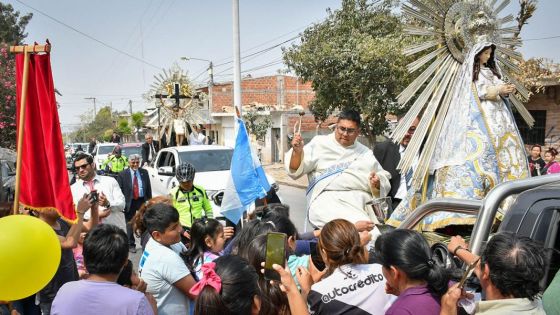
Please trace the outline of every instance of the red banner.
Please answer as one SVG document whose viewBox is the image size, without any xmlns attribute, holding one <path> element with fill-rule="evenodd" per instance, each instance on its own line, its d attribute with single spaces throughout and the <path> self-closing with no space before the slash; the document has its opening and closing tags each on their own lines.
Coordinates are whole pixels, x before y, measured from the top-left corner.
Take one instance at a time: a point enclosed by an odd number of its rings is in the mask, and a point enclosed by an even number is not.
<svg viewBox="0 0 560 315">
<path fill-rule="evenodd" d="M 50 54 L 29 54 L 29 70 L 25 119 L 22 129 L 19 125 L 19 120 L 21 93 L 23 78 L 24 54 L 17 54 L 16 59 L 17 99 L 17 127 L 18 133 L 23 130 L 23 147 L 18 149 L 18 154 L 21 154 L 20 204 L 27 208 L 39 211 L 50 211 L 55 210 L 67 221 L 75 221 L 76 217 L 69 183 L 64 150 L 51 70 L 50 59 Z"/>
</svg>

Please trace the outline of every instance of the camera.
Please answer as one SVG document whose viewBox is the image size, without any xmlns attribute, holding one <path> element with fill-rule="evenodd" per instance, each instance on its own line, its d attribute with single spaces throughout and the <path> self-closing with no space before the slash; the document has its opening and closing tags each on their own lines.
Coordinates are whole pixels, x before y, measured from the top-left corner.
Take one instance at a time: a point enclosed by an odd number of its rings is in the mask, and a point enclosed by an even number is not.
<svg viewBox="0 0 560 315">
<path fill-rule="evenodd" d="M 192 198 L 192 199 L 194 202 L 198 202 L 199 200 L 198 196 L 194 195 Z"/>
</svg>

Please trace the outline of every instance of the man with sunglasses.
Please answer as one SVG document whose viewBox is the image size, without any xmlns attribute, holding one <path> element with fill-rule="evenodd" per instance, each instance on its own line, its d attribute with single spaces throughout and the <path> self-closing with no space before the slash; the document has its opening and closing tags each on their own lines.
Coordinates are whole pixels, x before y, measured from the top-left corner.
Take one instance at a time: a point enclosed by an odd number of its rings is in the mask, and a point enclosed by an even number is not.
<svg viewBox="0 0 560 315">
<path fill-rule="evenodd" d="M 128 160 L 129 168 L 120 172 L 117 178 L 117 181 L 125 198 L 125 204 L 124 213 L 126 224 L 126 229 L 129 245 L 129 251 L 132 253 L 136 253 L 136 247 L 134 233 L 130 223 L 136 212 L 144 202 L 152 198 L 152 194 L 150 181 L 148 171 L 140 167 L 140 156 L 137 154 L 131 154 Z"/>
<path fill-rule="evenodd" d="M 305 147 L 301 134 L 295 134 L 292 140 L 292 149 L 287 152 L 284 159 L 286 171 L 290 177 L 296 179 L 305 174 L 309 180 L 309 186 L 306 194 L 308 211 L 307 216 L 309 222 L 316 228 L 320 228 L 329 221 L 339 218 L 343 218 L 353 223 L 360 221 L 369 221 L 370 217 L 365 210 L 365 204 L 373 198 L 386 197 L 390 189 L 390 174 L 383 170 L 370 149 L 355 140 L 359 137 L 361 119 L 359 113 L 353 110 L 345 110 L 339 114 L 336 128 L 332 134 L 315 136 Z M 369 224 L 369 229 L 373 229 L 373 224 Z"/>
<path fill-rule="evenodd" d="M 419 123 L 419 119 L 416 118 L 399 144 L 394 143 L 393 141 L 389 139 L 383 142 L 376 144 L 373 148 L 373 153 L 383 168 L 391 174 L 391 189 L 389 195 L 392 200 L 392 206 L 394 210 L 402 200 L 406 197 L 408 189 L 411 185 L 412 173 L 412 169 L 407 173 L 403 177 L 397 167 Z"/>
<path fill-rule="evenodd" d="M 126 230 L 125 220 L 123 212 L 125 205 L 125 199 L 117 182 L 113 177 L 97 175 L 94 161 L 92 156 L 86 153 L 80 153 L 75 158 L 74 165 L 78 179 L 70 186 L 75 205 L 84 194 L 90 195 L 93 191 L 97 196 L 97 203 L 99 206 L 99 217 L 104 218 L 103 223 L 111 224 L 115 225 L 124 230 Z"/>
</svg>

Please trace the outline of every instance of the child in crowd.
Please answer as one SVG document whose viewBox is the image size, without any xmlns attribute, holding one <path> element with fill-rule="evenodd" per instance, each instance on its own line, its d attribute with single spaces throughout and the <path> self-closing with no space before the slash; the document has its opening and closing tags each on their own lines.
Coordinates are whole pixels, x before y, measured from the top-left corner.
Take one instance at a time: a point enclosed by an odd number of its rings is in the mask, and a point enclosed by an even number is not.
<svg viewBox="0 0 560 315">
<path fill-rule="evenodd" d="M 83 256 L 83 242 L 86 235 L 86 233 L 82 232 L 78 240 L 77 245 L 76 247 L 72 249 L 78 272 L 79 276 L 79 279 L 83 279 L 87 278 L 88 273 L 85 267 Z"/>
<path fill-rule="evenodd" d="M 316 249 L 321 255 L 326 266 L 326 273 L 322 280 L 312 285 L 311 288 L 307 287 L 307 281 L 300 280 L 303 295 L 309 294 L 307 300 L 312 314 L 384 314 L 390 303 L 390 296 L 384 291 L 386 280 L 382 273 L 382 266 L 378 264 L 367 264 L 368 256 L 365 248 L 360 242 L 360 236 L 354 224 L 342 219 L 336 219 L 327 223 L 321 231 Z M 312 276 L 307 272 L 308 277 Z"/>
<path fill-rule="evenodd" d="M 175 208 L 165 203 L 159 203 L 148 207 L 144 214 L 143 223 L 151 237 L 148 241 L 139 264 L 141 278 L 147 283 L 147 292 L 153 294 L 157 302 L 158 314 L 162 315 L 173 314 L 190 314 L 189 299 L 195 298 L 188 292 L 196 282 L 191 273 L 179 255 L 172 247 L 179 242 L 183 230 L 179 221 L 179 214 Z"/>
<path fill-rule="evenodd" d="M 276 231 L 287 235 L 287 260 L 289 269 L 299 289 L 300 286 L 296 276 L 299 267 L 309 269 L 310 255 L 303 255 L 299 256 L 295 255 L 297 236 L 298 238 L 298 232 L 293 222 L 287 216 L 277 212 L 270 212 L 261 219 L 262 221 L 272 223 Z"/>
<path fill-rule="evenodd" d="M 285 315 L 290 314 L 289 310 L 288 299 L 277 284 L 271 282 L 265 279 L 263 274 L 259 273 L 258 285 L 260 292 L 267 298 L 262 298 L 261 305 L 260 315 Z M 266 261 L 266 250 L 267 234 L 259 235 L 239 252 L 239 257 L 246 259 L 257 271 L 261 268 L 261 262 Z M 290 272 L 288 268 L 285 269 Z"/>
<path fill-rule="evenodd" d="M 127 288 L 116 283 L 119 275 L 128 262 L 128 239 L 126 233 L 116 226 L 109 224 L 104 224 L 96 227 L 88 233 L 84 240 L 83 253 L 85 265 L 90 274 L 88 279 L 68 282 L 60 288 L 52 304 L 52 315 L 72 315 L 76 314 L 89 315 L 99 314 L 146 315 L 154 314 L 156 310 L 155 302 L 151 296 L 138 291 Z"/>
<path fill-rule="evenodd" d="M 187 253 L 187 261 L 193 269 L 195 273 L 196 280 L 202 279 L 202 273 L 201 266 L 205 263 L 211 262 L 223 254 L 224 245 L 225 243 L 224 228 L 218 220 L 202 218 L 203 219 L 196 219 L 191 227 L 191 246 Z"/>
<path fill-rule="evenodd" d="M 256 236 L 270 232 L 274 232 L 275 228 L 271 222 L 265 222 L 258 220 L 254 220 L 248 222 L 235 237 L 227 246 L 224 250 L 224 255 L 237 255 L 239 251 L 246 247 Z"/>
<path fill-rule="evenodd" d="M 446 292 L 449 279 L 448 273 L 431 259 L 431 253 L 429 245 L 420 233 L 411 230 L 397 229 L 379 236 L 375 243 L 376 258 L 383 266 L 383 274 L 386 280 L 386 292 L 398 296 L 396 300 L 387 311 L 386 315 L 401 314 L 440 315 L 440 304 L 441 296 Z"/>
<path fill-rule="evenodd" d="M 256 270 L 243 259 L 238 256 L 223 256 L 218 258 L 213 262 L 202 265 L 203 276 L 200 281 L 190 290 L 193 295 L 197 296 L 195 310 L 195 315 L 226 315 L 230 314 L 243 315 L 254 315 L 259 314 L 261 299 L 259 289 L 257 283 L 258 278 Z"/>
</svg>

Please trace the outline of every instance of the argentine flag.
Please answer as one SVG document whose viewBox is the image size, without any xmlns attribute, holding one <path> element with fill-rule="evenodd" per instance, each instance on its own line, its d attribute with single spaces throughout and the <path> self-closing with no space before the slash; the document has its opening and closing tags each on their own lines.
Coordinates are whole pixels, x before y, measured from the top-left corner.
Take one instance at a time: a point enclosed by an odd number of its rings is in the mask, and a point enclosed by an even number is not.
<svg viewBox="0 0 560 315">
<path fill-rule="evenodd" d="M 221 206 L 221 213 L 232 222 L 237 224 L 242 217 L 244 212 L 248 207 L 252 203 L 257 199 L 265 197 L 267 193 L 271 188 L 260 162 L 251 149 L 248 134 L 244 122 L 240 118 L 236 118 L 237 122 L 237 136 L 232 159 L 230 176 L 224 194 Z"/>
</svg>

